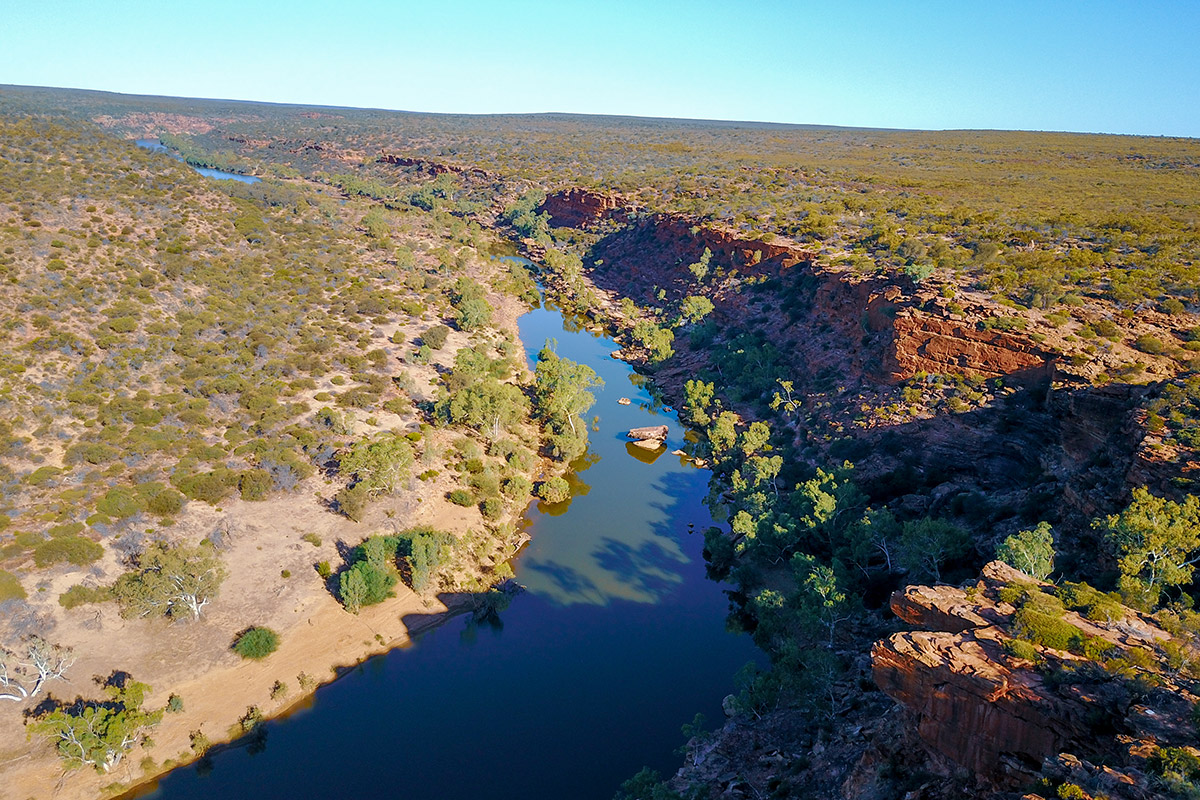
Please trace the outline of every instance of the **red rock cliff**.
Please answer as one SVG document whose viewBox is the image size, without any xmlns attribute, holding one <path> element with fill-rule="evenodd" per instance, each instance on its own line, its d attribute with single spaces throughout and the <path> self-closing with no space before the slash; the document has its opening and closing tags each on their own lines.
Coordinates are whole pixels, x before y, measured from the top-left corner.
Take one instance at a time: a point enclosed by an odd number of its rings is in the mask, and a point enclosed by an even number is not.
<svg viewBox="0 0 1200 800">
<path fill-rule="evenodd" d="M 549 214 L 552 227 L 585 227 L 601 220 L 616 216 L 626 208 L 626 201 L 618 194 L 607 192 L 600 192 L 579 188 L 574 188 L 549 195 L 537 211 Z"/>
<path fill-rule="evenodd" d="M 929 748 L 995 783 L 1013 785 L 1028 781 L 1046 761 L 1066 751 L 1091 756 L 1130 753 L 1148 742 L 1168 743 L 1178 735 L 1163 723 L 1174 715 L 1173 706 L 1182 705 L 1185 717 L 1191 705 L 1166 691 L 1155 699 L 1156 708 L 1141 706 L 1101 669 L 1091 684 L 1085 678 L 1054 689 L 1030 662 L 1005 654 L 1004 646 L 1015 608 L 999 599 L 1000 589 L 1013 582 L 1032 583 L 1032 579 L 1001 562 L 987 564 L 979 582 L 970 588 L 910 586 L 893 594 L 892 608 L 903 621 L 928 629 L 899 633 L 875 643 L 871 653 L 873 674 L 878 687 L 914 714 L 920 738 Z M 1105 641 L 1124 655 L 1136 650 L 1149 655 L 1169 636 L 1146 617 L 1126 608 L 1122 619 L 1097 623 L 1067 610 L 1061 618 L 1084 635 Z M 1040 647 L 1036 650 L 1055 668 L 1089 664 L 1084 657 Z M 1123 718 L 1117 726 L 1125 736 L 1107 737 L 1097 732 L 1096 715 L 1113 714 Z"/>
</svg>

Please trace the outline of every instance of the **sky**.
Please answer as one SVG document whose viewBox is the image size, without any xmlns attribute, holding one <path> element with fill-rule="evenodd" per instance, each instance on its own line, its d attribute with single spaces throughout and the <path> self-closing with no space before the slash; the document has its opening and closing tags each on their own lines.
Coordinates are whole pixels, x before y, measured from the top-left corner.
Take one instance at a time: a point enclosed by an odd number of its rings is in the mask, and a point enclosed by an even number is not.
<svg viewBox="0 0 1200 800">
<path fill-rule="evenodd" d="M 567 112 L 897 128 L 1053 130 L 1200 137 L 1200 0 L 943 1 L 665 0 L 445 0 L 425 2 L 198 0 L 153 3 L 122 0 L 8 0 L 0 19 L 0 83 L 97 89 L 129 93 L 462 113 Z"/>
</svg>

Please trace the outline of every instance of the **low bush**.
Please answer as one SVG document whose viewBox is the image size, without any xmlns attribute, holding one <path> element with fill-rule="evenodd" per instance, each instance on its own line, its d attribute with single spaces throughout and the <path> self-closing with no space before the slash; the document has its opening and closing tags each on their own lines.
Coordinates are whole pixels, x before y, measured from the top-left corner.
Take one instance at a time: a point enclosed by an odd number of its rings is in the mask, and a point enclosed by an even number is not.
<svg viewBox="0 0 1200 800">
<path fill-rule="evenodd" d="M 498 519 L 503 515 L 504 509 L 503 501 L 496 497 L 487 497 L 480 505 L 481 512 L 484 518 L 488 520 L 494 520 Z"/>
<path fill-rule="evenodd" d="M 553 477 L 539 484 L 536 491 L 537 496 L 548 503 L 558 503 L 566 501 L 570 496 L 570 487 L 567 481 L 560 477 Z"/>
<path fill-rule="evenodd" d="M 19 599 L 25 599 L 27 595 L 22 585 L 16 576 L 4 570 L 0 570 L 0 603 L 8 600 Z"/>
<path fill-rule="evenodd" d="M 279 635 L 269 628 L 256 626 L 248 629 L 239 634 L 231 648 L 245 659 L 259 660 L 265 658 L 277 650 L 279 643 Z"/>
<path fill-rule="evenodd" d="M 1002 648 L 1004 652 L 1008 655 L 1021 659 L 1033 662 L 1037 662 L 1041 660 L 1035 646 L 1031 643 L 1027 641 L 1019 639 L 1012 639 L 1004 641 Z"/>
<path fill-rule="evenodd" d="M 98 587 L 86 587 L 82 585 L 76 585 L 71 587 L 59 596 L 58 601 L 61 606 L 68 610 L 83 605 L 104 602 L 113 598 L 112 589 L 106 586 Z"/>
<path fill-rule="evenodd" d="M 104 552 L 103 546 L 82 536 L 65 536 L 46 540 L 34 548 L 34 562 L 39 567 L 45 567 L 64 562 L 79 566 L 91 563 L 102 557 Z"/>
</svg>

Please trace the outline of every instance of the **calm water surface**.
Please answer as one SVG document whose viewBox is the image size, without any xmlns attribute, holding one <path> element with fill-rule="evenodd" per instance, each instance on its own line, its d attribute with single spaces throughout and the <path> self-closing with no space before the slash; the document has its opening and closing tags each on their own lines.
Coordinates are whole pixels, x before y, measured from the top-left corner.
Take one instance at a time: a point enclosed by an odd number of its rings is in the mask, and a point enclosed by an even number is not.
<svg viewBox="0 0 1200 800">
<path fill-rule="evenodd" d="M 233 180 L 245 183 L 257 183 L 262 180 L 257 177 L 202 167 L 192 166 L 193 170 L 204 176 L 216 179 Z M 135 142 L 140 147 L 156 152 L 166 153 L 177 159 L 181 160 L 178 154 L 172 151 L 156 139 L 140 139 Z"/>
<path fill-rule="evenodd" d="M 727 603 L 720 586 L 704 578 L 702 532 L 711 521 L 702 503 L 709 473 L 689 466 L 669 451 L 687 446 L 674 416 L 654 409 L 649 395 L 631 382 L 631 369 L 608 356 L 617 346 L 607 338 L 565 329 L 561 314 L 540 308 L 520 318 L 520 332 L 531 359 L 547 339 L 556 339 L 559 355 L 590 365 L 606 381 L 590 414 L 600 416 L 589 454 L 577 464 L 573 499 L 557 506 L 531 508 L 527 515 L 532 540 L 516 562 L 517 580 L 527 587 L 499 617 L 499 625 L 479 625 L 461 616 L 419 637 L 413 646 L 372 659 L 346 677 L 317 691 L 310 708 L 263 726 L 258 739 L 167 775 L 150 796 L 157 798 L 404 798 L 408 800 L 609 800 L 621 782 L 646 765 L 670 774 L 679 764 L 680 726 L 701 711 L 713 725 L 723 719 L 719 705 L 739 667 L 759 656 L 749 639 L 723 630 Z M 656 457 L 625 444 L 624 432 L 633 426 L 669 424 L 668 447 Z"/>
</svg>

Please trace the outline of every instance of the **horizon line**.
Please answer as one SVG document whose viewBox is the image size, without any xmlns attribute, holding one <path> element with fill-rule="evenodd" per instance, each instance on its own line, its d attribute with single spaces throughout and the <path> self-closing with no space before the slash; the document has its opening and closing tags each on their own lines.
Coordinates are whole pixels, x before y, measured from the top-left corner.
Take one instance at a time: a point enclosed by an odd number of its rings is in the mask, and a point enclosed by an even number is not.
<svg viewBox="0 0 1200 800">
<path fill-rule="evenodd" d="M 132 98 L 271 106 L 305 109 L 318 109 L 448 117 L 537 117 L 566 116 L 599 119 L 613 119 L 700 124 L 713 123 L 732 125 L 830 130 L 912 133 L 1015 133 L 1050 134 L 1200 141 L 1200 137 L 1176 134 L 1150 134 L 1052 129 L 992 128 L 914 128 L 848 125 L 829 123 L 810 123 L 722 118 L 657 116 L 600 112 L 564 111 L 481 112 L 441 111 L 420 111 L 379 106 L 360 106 L 305 102 L 137 93 L 94 88 L 16 84 L 0 84 L 0 90 L 34 90 L 87 93 Z"/>
</svg>

